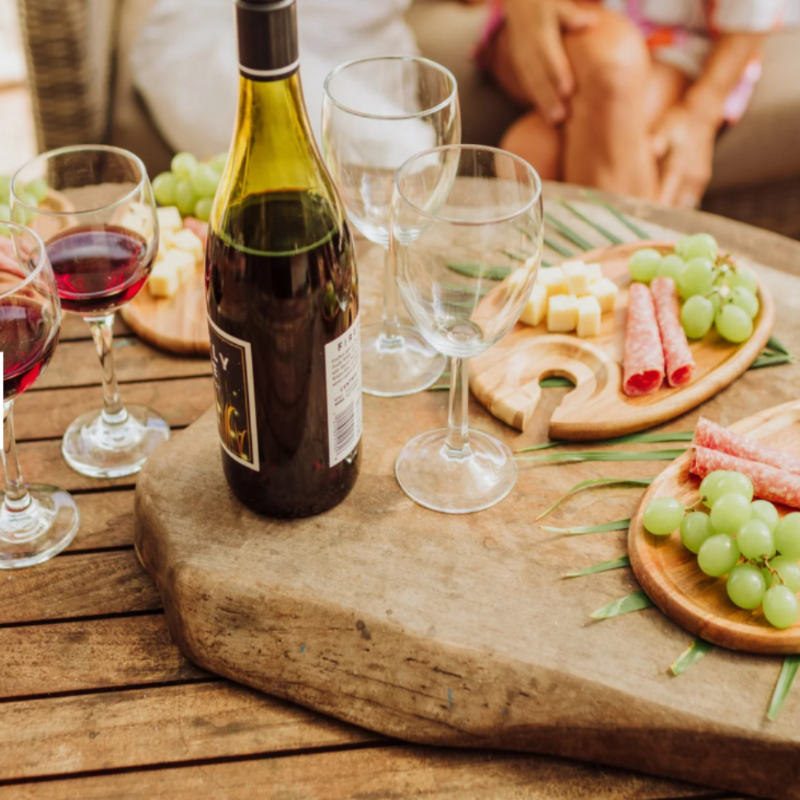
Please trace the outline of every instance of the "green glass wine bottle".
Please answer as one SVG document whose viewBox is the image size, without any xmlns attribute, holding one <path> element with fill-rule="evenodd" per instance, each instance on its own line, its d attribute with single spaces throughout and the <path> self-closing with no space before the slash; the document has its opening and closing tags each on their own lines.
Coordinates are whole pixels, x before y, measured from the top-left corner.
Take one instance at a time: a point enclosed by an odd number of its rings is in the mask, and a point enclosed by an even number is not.
<svg viewBox="0 0 800 800">
<path fill-rule="evenodd" d="M 299 73 L 295 0 L 236 0 L 236 12 L 240 69 L 238 112 L 231 149 L 210 216 L 206 263 L 207 305 L 218 422 L 224 471 L 231 490 L 246 506 L 275 517 L 297 517 L 319 513 L 341 502 L 354 486 L 359 471 L 362 418 L 358 284 L 353 242 L 340 200 L 315 143 L 305 109 Z"/>
</svg>

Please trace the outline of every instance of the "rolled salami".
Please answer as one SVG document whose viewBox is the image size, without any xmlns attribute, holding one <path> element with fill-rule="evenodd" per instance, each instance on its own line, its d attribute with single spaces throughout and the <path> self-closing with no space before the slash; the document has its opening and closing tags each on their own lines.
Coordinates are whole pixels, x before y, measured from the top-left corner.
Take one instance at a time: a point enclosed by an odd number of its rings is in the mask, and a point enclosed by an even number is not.
<svg viewBox="0 0 800 800">
<path fill-rule="evenodd" d="M 778 469 L 800 474 L 800 458 L 761 443 L 755 440 L 729 430 L 705 418 L 700 418 L 697 424 L 693 440 L 693 445 L 715 450 L 748 460 L 770 465 Z"/>
<path fill-rule="evenodd" d="M 632 283 L 629 292 L 628 311 L 625 335 L 623 361 L 624 366 L 623 389 L 625 394 L 632 397 L 641 396 L 653 393 L 659 389 L 664 380 L 664 354 L 652 295 L 648 287 L 641 283 Z"/>
<path fill-rule="evenodd" d="M 650 284 L 664 352 L 667 380 L 672 387 L 684 386 L 690 383 L 696 366 L 680 318 L 680 312 L 675 283 L 671 277 L 655 277 Z"/>
<path fill-rule="evenodd" d="M 717 470 L 735 471 L 744 474 L 752 481 L 756 497 L 800 509 L 800 475 L 765 464 L 741 458 L 725 453 L 703 447 L 694 447 L 690 472 L 702 478 Z"/>
</svg>

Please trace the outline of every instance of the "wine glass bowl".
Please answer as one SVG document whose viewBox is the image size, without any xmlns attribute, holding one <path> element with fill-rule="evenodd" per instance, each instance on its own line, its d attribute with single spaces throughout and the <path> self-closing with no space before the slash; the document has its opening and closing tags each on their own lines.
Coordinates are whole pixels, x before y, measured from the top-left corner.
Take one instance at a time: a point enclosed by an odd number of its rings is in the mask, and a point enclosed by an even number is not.
<svg viewBox="0 0 800 800">
<path fill-rule="evenodd" d="M 169 437 L 169 427 L 162 417 L 142 405 L 121 405 L 113 361 L 113 314 L 142 290 L 156 258 L 159 234 L 155 202 L 145 167 L 139 158 L 123 149 L 94 145 L 63 148 L 45 153 L 31 160 L 14 175 L 11 184 L 11 217 L 37 231 L 44 241 L 64 310 L 80 314 L 89 324 L 103 370 L 104 409 L 84 413 L 69 426 L 62 443 L 62 452 L 70 467 L 87 476 L 107 478 L 120 477 L 136 473 L 154 449 Z"/>
<path fill-rule="evenodd" d="M 450 72 L 434 62 L 421 58 L 390 56 L 353 61 L 337 67 L 325 80 L 322 123 L 322 146 L 325 159 L 344 204 L 348 217 L 356 229 L 369 240 L 388 250 L 392 197 L 397 169 L 414 154 L 432 147 L 460 142 L 460 117 L 456 81 Z M 433 384 L 444 369 L 445 359 L 432 348 L 414 327 L 398 323 L 395 281 L 387 256 L 384 268 L 383 324 L 362 327 L 363 391 L 380 396 L 399 396 L 419 391 Z"/>
<path fill-rule="evenodd" d="M 541 258 L 543 234 L 541 184 L 538 175 L 524 160 L 495 148 L 457 145 L 437 148 L 413 157 L 397 172 L 391 230 L 393 256 L 399 292 L 411 316 L 430 344 L 452 359 L 449 427 L 425 433 L 408 443 L 397 460 L 396 473 L 402 488 L 417 502 L 432 509 L 452 513 L 467 513 L 491 506 L 507 495 L 516 481 L 516 465 L 508 448 L 493 436 L 467 428 L 468 358 L 482 354 L 506 335 L 516 323 L 531 292 Z"/>
</svg>

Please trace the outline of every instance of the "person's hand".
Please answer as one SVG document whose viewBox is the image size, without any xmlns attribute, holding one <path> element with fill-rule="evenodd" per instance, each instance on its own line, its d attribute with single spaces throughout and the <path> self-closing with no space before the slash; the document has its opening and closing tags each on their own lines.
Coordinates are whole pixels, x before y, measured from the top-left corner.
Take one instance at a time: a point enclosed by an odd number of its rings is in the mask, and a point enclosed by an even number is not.
<svg viewBox="0 0 800 800">
<path fill-rule="evenodd" d="M 665 204 L 690 208 L 698 205 L 711 177 L 713 152 L 717 128 L 716 123 L 686 106 L 679 105 L 669 109 L 659 121 L 652 135 L 653 152 L 660 163 L 661 183 L 658 200 Z"/>
<path fill-rule="evenodd" d="M 575 89 L 574 76 L 563 45 L 562 31 L 579 31 L 592 26 L 597 22 L 597 14 L 592 10 L 583 8 L 570 0 L 506 0 L 505 6 L 511 59 L 523 88 L 529 98 L 552 126 L 564 121 L 567 116 L 567 102 Z"/>
</svg>

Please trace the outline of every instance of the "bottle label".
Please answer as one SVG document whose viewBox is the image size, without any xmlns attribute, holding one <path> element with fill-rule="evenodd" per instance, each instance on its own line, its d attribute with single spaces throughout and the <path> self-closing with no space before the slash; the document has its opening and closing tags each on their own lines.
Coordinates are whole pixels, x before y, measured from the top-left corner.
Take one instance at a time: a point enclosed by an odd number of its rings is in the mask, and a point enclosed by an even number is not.
<svg viewBox="0 0 800 800">
<path fill-rule="evenodd" d="M 219 435 L 222 447 L 236 462 L 255 471 L 260 470 L 253 376 L 252 348 L 250 343 L 235 337 L 223 331 L 209 318 L 209 329 Z"/>
<path fill-rule="evenodd" d="M 327 392 L 329 445 L 329 467 L 334 467 L 348 456 L 359 442 L 362 432 L 361 348 L 360 329 L 360 320 L 357 316 L 355 321 L 345 333 L 325 346 L 325 364 Z"/>
</svg>

